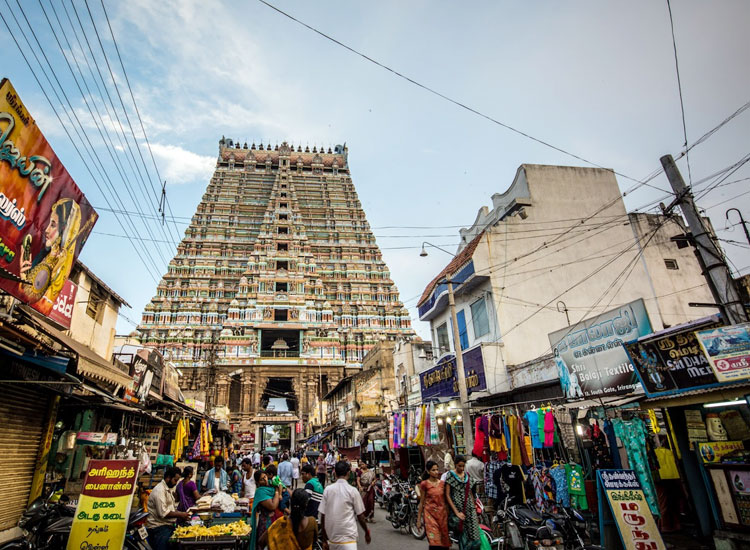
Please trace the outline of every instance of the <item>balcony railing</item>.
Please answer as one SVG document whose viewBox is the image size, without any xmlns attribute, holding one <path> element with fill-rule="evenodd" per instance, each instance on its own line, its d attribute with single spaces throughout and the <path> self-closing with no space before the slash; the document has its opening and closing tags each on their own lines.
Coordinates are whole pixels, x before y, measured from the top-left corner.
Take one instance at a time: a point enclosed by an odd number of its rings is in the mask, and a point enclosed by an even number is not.
<svg viewBox="0 0 750 550">
<path fill-rule="evenodd" d="M 273 357 L 277 358 L 296 357 L 300 357 L 300 352 L 297 350 L 261 350 L 261 357 Z"/>
</svg>

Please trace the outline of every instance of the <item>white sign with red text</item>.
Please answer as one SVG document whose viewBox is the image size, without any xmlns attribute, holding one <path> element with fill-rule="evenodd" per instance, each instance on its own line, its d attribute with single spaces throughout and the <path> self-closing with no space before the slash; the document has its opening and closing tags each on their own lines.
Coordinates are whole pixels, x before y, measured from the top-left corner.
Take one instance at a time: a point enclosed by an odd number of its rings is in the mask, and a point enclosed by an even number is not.
<svg viewBox="0 0 750 550">
<path fill-rule="evenodd" d="M 67 280 L 57 297 L 48 317 L 54 321 L 68 329 L 70 328 L 78 286 L 69 280 Z"/>
</svg>

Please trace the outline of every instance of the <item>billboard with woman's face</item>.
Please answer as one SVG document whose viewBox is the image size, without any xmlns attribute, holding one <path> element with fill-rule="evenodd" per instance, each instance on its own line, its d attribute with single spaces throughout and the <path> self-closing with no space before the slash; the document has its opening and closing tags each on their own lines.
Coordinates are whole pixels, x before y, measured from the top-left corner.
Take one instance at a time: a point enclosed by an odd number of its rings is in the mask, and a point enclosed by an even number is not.
<svg viewBox="0 0 750 550">
<path fill-rule="evenodd" d="M 0 277 L 0 288 L 46 315 L 50 313 L 98 216 L 56 155 L 16 93 L 9 80 L 3 79 L 0 83 L 0 267 L 14 277 Z"/>
</svg>

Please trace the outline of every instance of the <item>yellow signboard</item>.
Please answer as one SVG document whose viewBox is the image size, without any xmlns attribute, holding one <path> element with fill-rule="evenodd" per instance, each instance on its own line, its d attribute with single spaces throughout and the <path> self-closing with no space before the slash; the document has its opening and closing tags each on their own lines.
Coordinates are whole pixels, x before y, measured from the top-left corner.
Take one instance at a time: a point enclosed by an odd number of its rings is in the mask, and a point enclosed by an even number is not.
<svg viewBox="0 0 750 550">
<path fill-rule="evenodd" d="M 122 548 L 126 533 L 133 493 L 135 488 L 138 469 L 138 460 L 91 460 L 79 500 L 66 550 L 105 548 Z"/>
<path fill-rule="evenodd" d="M 603 491 L 620 535 L 621 544 L 625 550 L 667 550 L 665 546 L 645 497 L 636 473 L 631 470 L 599 470 L 597 474 L 599 483 L 600 498 Z M 604 521 L 604 514 L 600 503 L 600 522 Z"/>
<path fill-rule="evenodd" d="M 698 443 L 700 454 L 704 463 L 715 463 L 720 461 L 721 457 L 735 450 L 743 450 L 744 446 L 742 441 L 716 441 L 712 442 L 704 442 Z"/>
</svg>

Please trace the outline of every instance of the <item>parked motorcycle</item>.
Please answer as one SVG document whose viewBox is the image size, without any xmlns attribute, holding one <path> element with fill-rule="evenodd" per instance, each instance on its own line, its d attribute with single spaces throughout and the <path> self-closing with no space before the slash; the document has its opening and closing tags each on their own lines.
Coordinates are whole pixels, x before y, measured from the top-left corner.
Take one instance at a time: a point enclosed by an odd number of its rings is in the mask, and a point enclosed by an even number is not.
<svg viewBox="0 0 750 550">
<path fill-rule="evenodd" d="M 496 513 L 496 534 L 499 534 L 497 550 L 528 550 L 532 548 L 539 550 L 564 550 L 565 546 L 562 534 L 546 523 L 545 517 L 530 506 L 524 505 L 509 505 L 510 497 L 506 496 L 502 507 L 499 507 Z"/>
<path fill-rule="evenodd" d="M 566 550 L 604 550 L 601 546 L 586 544 L 586 540 L 591 540 L 590 534 L 587 528 L 587 522 L 579 512 L 573 509 L 560 508 L 559 512 L 548 515 L 546 522 L 549 527 L 561 533 Z"/>
<path fill-rule="evenodd" d="M 67 505 L 67 499 L 62 499 L 55 503 L 43 498 L 39 498 L 31 503 L 20 519 L 18 525 L 22 532 L 22 537 L 7 542 L 0 546 L 0 550 L 41 550 L 54 547 L 47 546 L 46 537 L 47 530 L 50 525 L 62 518 L 72 521 L 75 512 L 75 508 Z"/>
<path fill-rule="evenodd" d="M 385 508 L 387 503 L 388 493 L 390 493 L 392 485 L 389 476 L 382 476 L 375 482 L 375 501 L 381 508 Z"/>
<path fill-rule="evenodd" d="M 387 505 L 388 509 L 388 514 L 387 519 L 390 521 L 393 528 L 399 530 L 403 529 L 409 531 L 416 539 L 423 539 L 426 534 L 423 526 L 417 524 L 419 499 L 416 491 L 409 483 L 398 480 L 393 486 L 390 492 Z"/>
</svg>

